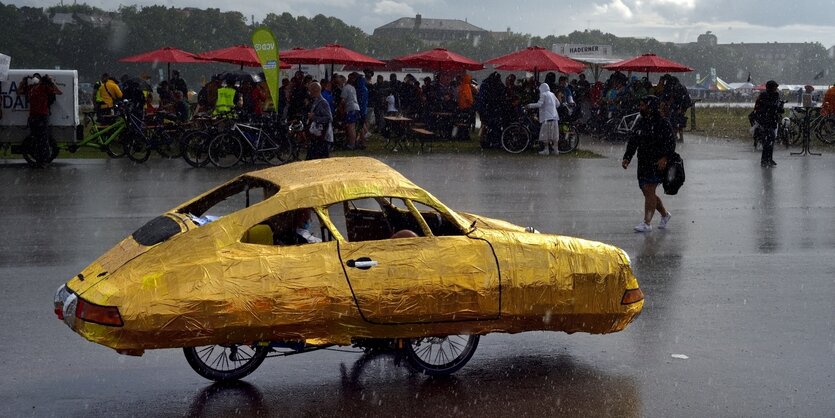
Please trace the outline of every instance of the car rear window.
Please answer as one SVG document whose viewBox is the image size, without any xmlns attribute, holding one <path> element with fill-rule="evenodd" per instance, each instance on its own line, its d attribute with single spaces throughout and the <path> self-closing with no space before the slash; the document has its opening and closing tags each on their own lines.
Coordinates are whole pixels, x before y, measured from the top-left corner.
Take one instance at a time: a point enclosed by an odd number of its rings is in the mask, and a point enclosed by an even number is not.
<svg viewBox="0 0 835 418">
<path fill-rule="evenodd" d="M 160 216 L 150 221 L 141 227 L 132 234 L 134 240 L 141 245 L 146 246 L 152 246 L 165 241 L 171 237 L 181 232 L 181 227 L 179 223 L 170 217 L 164 216 Z"/>
</svg>

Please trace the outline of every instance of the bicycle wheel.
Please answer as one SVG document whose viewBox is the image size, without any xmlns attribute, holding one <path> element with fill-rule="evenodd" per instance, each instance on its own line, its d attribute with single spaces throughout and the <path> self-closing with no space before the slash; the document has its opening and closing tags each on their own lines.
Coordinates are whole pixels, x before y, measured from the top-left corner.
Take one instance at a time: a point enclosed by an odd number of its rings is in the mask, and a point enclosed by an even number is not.
<svg viewBox="0 0 835 418">
<path fill-rule="evenodd" d="M 293 146 L 290 140 L 286 137 L 275 140 L 265 133 L 262 133 L 260 148 L 257 152 L 257 155 L 259 159 L 271 165 L 279 165 L 292 160 L 294 155 L 293 150 Z"/>
<path fill-rule="evenodd" d="M 835 119 L 828 117 L 821 121 L 816 132 L 816 134 L 819 140 L 827 144 L 831 144 L 835 143 Z"/>
<path fill-rule="evenodd" d="M 125 143 L 125 134 L 120 134 L 110 140 L 110 141 L 103 145 L 104 151 L 112 158 L 120 158 L 124 157 L 127 153 L 127 147 Z"/>
<path fill-rule="evenodd" d="M 158 146 L 156 148 L 158 153 L 165 158 L 174 159 L 182 157 L 182 150 L 180 140 L 182 136 L 180 132 L 181 130 L 172 131 L 166 130 L 160 130 L 156 132 L 157 138 L 156 138 Z"/>
<path fill-rule="evenodd" d="M 23 144 L 24 151 L 23 155 L 24 159 L 30 167 L 37 168 L 45 167 L 55 159 L 60 151 L 54 138 L 50 136 L 45 139 L 38 140 L 34 136 L 30 135 L 24 139 Z"/>
<path fill-rule="evenodd" d="M 452 335 L 443 337 L 431 337 L 407 340 L 404 349 L 409 368 L 417 372 L 435 376 L 451 374 L 463 367 L 471 358 L 477 348 L 479 340 L 479 335 Z"/>
<path fill-rule="evenodd" d="M 136 135 L 131 135 L 128 140 L 126 145 L 128 158 L 132 161 L 139 163 L 144 163 L 150 158 L 151 149 L 146 138 L 144 136 Z"/>
<path fill-rule="evenodd" d="M 237 137 L 230 134 L 223 134 L 216 137 L 209 143 L 208 150 L 208 155 L 209 159 L 214 166 L 221 168 L 228 168 L 233 166 L 239 162 L 243 155 L 243 148 L 241 142 Z"/>
<path fill-rule="evenodd" d="M 580 139 L 580 135 L 576 128 L 572 125 L 568 125 L 564 128 L 561 127 L 560 132 L 560 138 L 557 144 L 557 151 L 560 153 L 568 153 L 572 152 L 576 150 L 579 144 Z"/>
<path fill-rule="evenodd" d="M 193 131 L 184 135 L 180 142 L 180 146 L 182 157 L 189 165 L 197 168 L 202 167 L 209 163 L 208 150 L 208 145 L 212 138 L 208 133 L 201 131 Z"/>
<path fill-rule="evenodd" d="M 793 122 L 795 121 L 790 121 L 786 127 L 788 136 L 788 140 L 790 145 L 796 145 L 801 139 L 801 129 L 798 123 Z"/>
<path fill-rule="evenodd" d="M 269 347 L 232 344 L 230 345 L 217 345 L 197 347 L 189 347 L 183 348 L 184 354 L 189 365 L 200 375 L 208 379 L 216 381 L 231 381 L 243 378 L 258 368 L 269 352 Z"/>
<path fill-rule="evenodd" d="M 502 131 L 501 138 L 501 145 L 504 150 L 510 153 L 516 154 L 520 153 L 526 149 L 530 142 L 530 133 L 527 128 L 526 128 L 520 124 L 511 124 Z"/>
<path fill-rule="evenodd" d="M 621 120 L 615 119 L 610 119 L 604 123 L 602 130 L 603 134 L 603 138 L 609 141 L 617 141 L 621 139 L 621 135 L 618 131 L 618 126 Z"/>
</svg>

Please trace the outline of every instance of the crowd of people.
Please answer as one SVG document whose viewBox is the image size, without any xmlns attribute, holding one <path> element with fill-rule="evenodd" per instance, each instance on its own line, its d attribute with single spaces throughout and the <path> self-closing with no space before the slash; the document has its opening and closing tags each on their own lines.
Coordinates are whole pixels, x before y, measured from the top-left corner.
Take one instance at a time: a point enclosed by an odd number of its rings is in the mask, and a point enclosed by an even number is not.
<svg viewBox="0 0 835 418">
<path fill-rule="evenodd" d="M 198 91 L 196 108 L 189 107 L 188 86 L 176 70 L 170 79 L 160 82 L 154 92 L 147 80 L 124 75 L 118 80 L 104 73 L 96 89 L 97 108 L 100 114 L 110 113 L 116 101 L 124 99 L 140 103 L 147 114 L 164 111 L 183 121 L 198 113 L 217 115 L 236 110 L 246 114 L 258 115 L 275 110 L 283 120 L 310 123 L 316 97 L 311 89 L 311 83 L 318 83 L 314 89 L 328 105 L 331 113 L 329 123 L 319 122 L 314 131 L 322 130 L 324 140 L 333 142 L 333 131 L 344 132 L 346 149 L 365 149 L 369 129 L 375 129 L 383 135 L 393 135 L 398 126 L 387 126 L 385 116 L 400 115 L 421 123 L 441 138 L 468 139 L 475 128 L 476 114 L 481 122 L 480 141 L 484 148 L 499 147 L 502 129 L 519 120 L 527 105 L 539 101 L 541 82 L 533 77 L 518 79 L 514 73 L 503 76 L 495 71 L 479 83 L 469 74 L 440 74 L 420 80 L 410 73 L 400 78 L 393 72 L 388 79 L 369 70 L 315 80 L 311 75 L 298 71 L 290 78 L 285 78 L 280 82 L 278 106 L 273 105 L 264 78 L 237 73 L 215 76 Z M 648 95 L 659 97 L 661 114 L 670 121 L 680 140 L 687 121 L 685 112 L 692 104 L 686 89 L 676 77 L 666 74 L 654 86 L 647 78 L 629 77 L 619 72 L 612 73 L 606 81 L 590 83 L 583 73 L 573 79 L 550 72 L 545 74 L 544 81 L 559 103 L 558 112 L 560 120 L 580 120 L 590 131 L 600 127 L 609 119 L 636 112 L 640 99 Z M 319 121 L 327 119 L 319 106 Z"/>
</svg>

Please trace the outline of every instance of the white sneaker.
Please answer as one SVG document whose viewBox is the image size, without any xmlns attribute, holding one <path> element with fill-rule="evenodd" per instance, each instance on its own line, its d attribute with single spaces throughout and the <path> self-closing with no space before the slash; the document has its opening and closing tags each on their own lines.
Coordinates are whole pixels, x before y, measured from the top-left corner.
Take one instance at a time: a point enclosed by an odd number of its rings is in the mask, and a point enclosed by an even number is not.
<svg viewBox="0 0 835 418">
<path fill-rule="evenodd" d="M 672 216 L 670 212 L 665 216 L 662 216 L 658 227 L 660 229 L 665 229 Z"/>
<path fill-rule="evenodd" d="M 550 155 L 550 150 L 547 148 L 537 153 L 540 155 Z"/>
<path fill-rule="evenodd" d="M 634 227 L 635 232 L 650 232 L 652 229 L 651 225 L 648 224 L 642 221 L 642 222 Z"/>
</svg>

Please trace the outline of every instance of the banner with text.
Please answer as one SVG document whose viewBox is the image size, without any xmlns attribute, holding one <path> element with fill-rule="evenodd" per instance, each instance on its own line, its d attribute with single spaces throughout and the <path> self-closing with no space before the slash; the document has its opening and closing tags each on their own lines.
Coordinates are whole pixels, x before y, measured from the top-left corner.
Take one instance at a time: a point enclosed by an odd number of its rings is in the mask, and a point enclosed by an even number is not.
<svg viewBox="0 0 835 418">
<path fill-rule="evenodd" d="M 559 54 L 567 56 L 604 57 L 612 55 L 612 45 L 599 45 L 577 44 L 554 44 L 552 50 Z"/>
<path fill-rule="evenodd" d="M 268 28 L 259 28 L 253 33 L 252 38 L 253 46 L 263 69 L 270 95 L 276 109 L 278 108 L 278 92 L 279 70 L 279 60 L 277 43 L 273 34 Z"/>
</svg>

